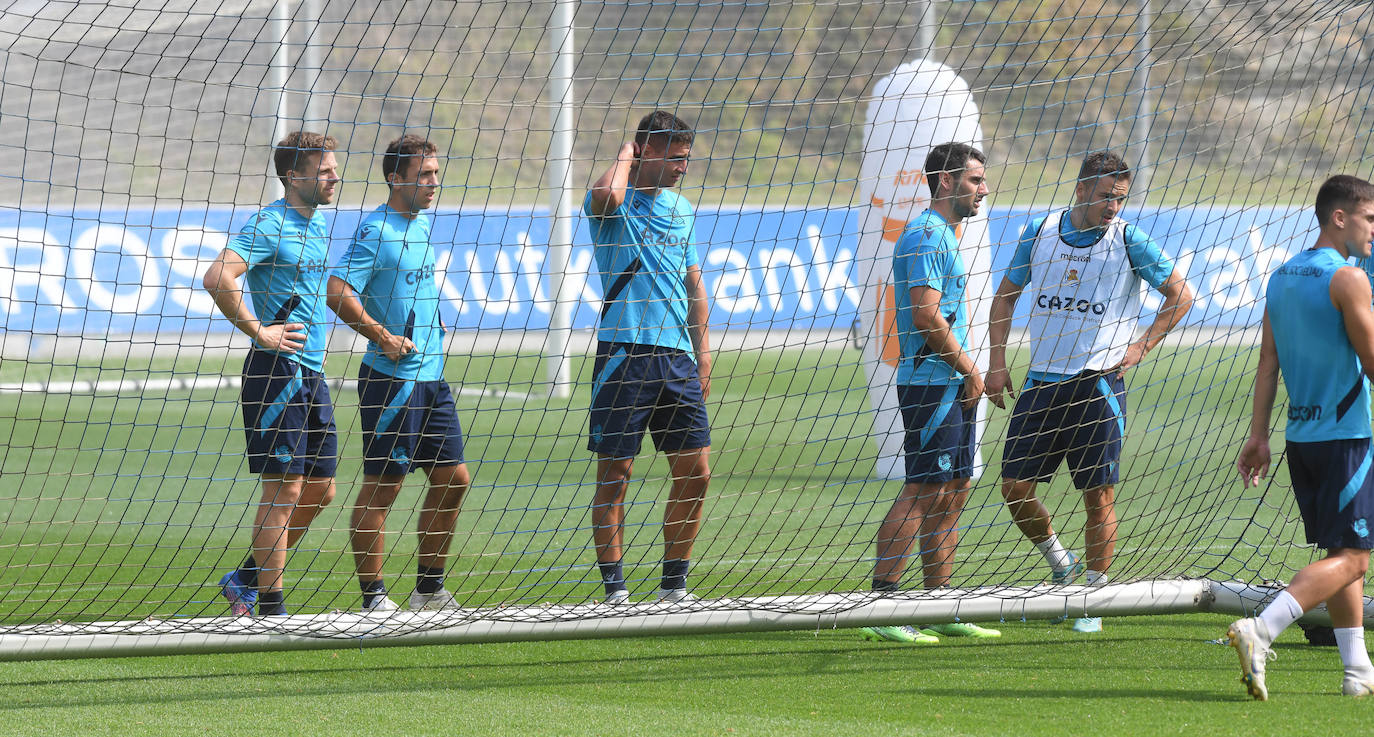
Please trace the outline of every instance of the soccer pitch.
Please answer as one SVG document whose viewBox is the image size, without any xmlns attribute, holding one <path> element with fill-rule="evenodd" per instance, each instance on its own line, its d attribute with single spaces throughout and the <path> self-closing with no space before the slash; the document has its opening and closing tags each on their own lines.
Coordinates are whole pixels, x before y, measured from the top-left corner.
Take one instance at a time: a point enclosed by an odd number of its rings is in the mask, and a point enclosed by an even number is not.
<svg viewBox="0 0 1374 737">
<path fill-rule="evenodd" d="M 1092 638 L 1041 622 L 1005 622 L 1001 641 L 920 648 L 862 643 L 853 630 L 498 644 L 10 664 L 2 680 L 16 717 L 80 727 L 81 733 L 184 733 L 215 729 L 236 717 L 280 722 L 283 734 L 345 733 L 364 721 L 407 733 L 574 734 L 959 734 L 1072 732 L 1091 711 L 1095 728 L 1126 734 L 1159 734 L 1244 718 L 1255 708 L 1300 709 L 1308 725 L 1338 687 L 1335 652 L 1303 645 L 1297 629 L 1285 636 L 1271 686 L 1280 704 L 1245 705 L 1232 650 L 1205 642 L 1222 634 L 1229 618 L 1218 614 L 1108 619 L 1106 633 Z M 0 416 L 14 420 L 3 464 L 6 521 L 0 540 L 8 594 L 0 602 L 4 623 L 213 616 L 224 612 L 213 580 L 242 556 L 258 488 L 243 466 L 236 390 L 155 396 L 0 394 Z M 831 350 L 721 350 L 713 379 L 714 477 L 692 585 L 705 596 L 864 590 L 871 570 L 872 537 L 897 485 L 869 479 L 871 418 L 858 351 Z M 1116 579 L 1239 574 L 1247 581 L 1284 577 L 1311 558 L 1312 551 L 1288 546 L 1296 528 L 1284 488 L 1259 501 L 1232 480 L 1232 457 L 1248 420 L 1253 347 L 1194 342 L 1160 349 L 1130 376 L 1130 431 L 1117 507 L 1122 520 Z M 452 355 L 447 373 L 459 396 L 475 483 L 461 516 L 447 583 L 467 606 L 582 601 L 599 593 L 585 526 L 592 468 L 584 449 L 586 386 L 564 401 L 536 395 L 541 368 L 535 356 Z M 357 608 L 347 537 L 347 509 L 359 475 L 356 396 L 349 389 L 336 394 L 342 443 L 339 494 L 289 563 L 292 608 L 304 613 Z M 993 484 L 1008 412 L 993 409 L 984 438 L 989 475 L 977 484 L 964 517 L 955 586 L 1028 585 L 1044 580 L 1043 565 L 1011 526 Z M 204 356 L 63 366 L 4 363 L 0 382 L 235 374 L 240 356 Z M 629 577 L 641 595 L 656 581 L 663 464 L 645 448 L 631 495 Z M 411 514 L 423 486 L 415 480 L 394 507 L 387 574 L 396 590 L 407 591 L 414 544 Z M 1043 493 L 1068 541 L 1081 545 L 1081 503 L 1061 478 Z M 352 361 L 327 368 L 334 377 L 354 374 Z M 589 359 L 578 358 L 572 376 L 585 377 Z"/>
</svg>

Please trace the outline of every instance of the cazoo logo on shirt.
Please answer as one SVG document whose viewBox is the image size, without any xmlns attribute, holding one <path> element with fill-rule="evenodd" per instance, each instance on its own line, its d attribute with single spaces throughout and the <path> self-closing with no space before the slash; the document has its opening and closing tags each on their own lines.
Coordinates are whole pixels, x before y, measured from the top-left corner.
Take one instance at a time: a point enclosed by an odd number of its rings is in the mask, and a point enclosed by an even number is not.
<svg viewBox="0 0 1374 737">
<path fill-rule="evenodd" d="M 1060 297 L 1056 295 L 1040 294 L 1036 300 L 1036 306 L 1043 310 L 1088 313 L 1100 316 L 1105 314 L 1105 304 L 1076 298 L 1072 295 Z"/>
</svg>

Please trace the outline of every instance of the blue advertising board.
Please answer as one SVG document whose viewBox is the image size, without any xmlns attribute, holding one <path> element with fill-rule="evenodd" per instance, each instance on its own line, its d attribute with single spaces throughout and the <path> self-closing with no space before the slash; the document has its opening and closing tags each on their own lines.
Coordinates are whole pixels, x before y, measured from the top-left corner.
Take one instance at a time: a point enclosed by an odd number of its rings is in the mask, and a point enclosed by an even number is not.
<svg viewBox="0 0 1374 737">
<path fill-rule="evenodd" d="M 155 333 L 199 334 L 230 330 L 199 283 L 204 270 L 253 211 L 246 208 L 172 208 L 76 210 L 64 214 L 0 208 L 0 324 L 6 332 L 72 335 Z M 860 312 L 862 300 L 856 258 L 861 217 L 853 208 L 776 209 L 743 207 L 700 210 L 697 222 L 698 248 L 715 326 L 756 330 L 846 329 Z M 437 252 L 443 321 L 459 330 L 540 330 L 548 327 L 552 307 L 547 244 L 550 222 L 545 210 L 512 208 L 436 212 L 432 237 Z M 1146 208 L 1125 215 L 1155 237 L 1186 273 L 1198 298 L 1187 324 L 1250 325 L 1257 323 L 1264 280 L 1273 268 L 1314 239 L 1315 220 L 1306 208 L 1220 207 Z M 579 216 L 565 291 L 575 302 L 573 328 L 595 328 L 602 293 L 585 221 Z M 1006 265 L 1025 221 L 1045 209 L 994 207 L 989 214 L 989 233 L 997 269 Z M 327 211 L 332 230 L 331 257 L 338 258 L 364 212 L 354 208 Z M 1152 294 L 1144 309 L 1152 312 L 1159 304 Z"/>
</svg>

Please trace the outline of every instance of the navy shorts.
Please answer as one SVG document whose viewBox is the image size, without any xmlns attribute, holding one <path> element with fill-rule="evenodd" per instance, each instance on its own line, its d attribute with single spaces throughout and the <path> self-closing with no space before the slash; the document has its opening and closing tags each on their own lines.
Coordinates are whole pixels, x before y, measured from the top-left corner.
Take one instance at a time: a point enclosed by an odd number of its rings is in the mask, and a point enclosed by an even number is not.
<svg viewBox="0 0 1374 737">
<path fill-rule="evenodd" d="M 965 410 L 960 401 L 964 396 L 962 384 L 928 386 L 900 385 L 896 387 L 905 430 L 904 451 L 906 483 L 933 484 L 972 478 L 976 419 L 976 409 Z"/>
<path fill-rule="evenodd" d="M 249 467 L 254 474 L 281 475 L 292 474 L 318 478 L 331 478 L 335 476 L 337 464 L 337 436 L 331 399 L 323 374 L 277 354 L 255 349 L 250 351 L 244 365 L 241 399 Z"/>
<path fill-rule="evenodd" d="M 1370 438 L 1304 442 L 1286 442 L 1286 449 L 1292 487 L 1303 521 L 1308 542 L 1322 549 L 1345 548 L 1374 549 L 1374 539 L 1370 535 L 1370 525 L 1374 523 L 1374 473 Z"/>
<path fill-rule="evenodd" d="M 1062 461 L 1067 461 L 1074 487 L 1084 491 L 1118 483 L 1120 458 L 1125 430 L 1126 396 L 1124 381 L 1113 372 L 1087 371 L 1058 382 L 1029 380 L 1017 400 L 1008 428 L 1003 457 L 1003 479 L 1044 482 L 1050 480 Z"/>
<path fill-rule="evenodd" d="M 710 446 L 709 421 L 695 361 L 684 351 L 646 345 L 599 342 L 594 369 L 588 450 L 617 458 L 637 456 L 646 428 L 658 451 L 669 452 L 705 448 Z"/>
<path fill-rule="evenodd" d="M 417 381 L 398 378 L 375 370 L 365 364 L 360 369 L 358 387 L 364 450 L 364 474 L 383 476 L 403 476 L 421 467 L 451 466 L 464 463 L 464 443 L 452 393 L 445 381 Z"/>
</svg>

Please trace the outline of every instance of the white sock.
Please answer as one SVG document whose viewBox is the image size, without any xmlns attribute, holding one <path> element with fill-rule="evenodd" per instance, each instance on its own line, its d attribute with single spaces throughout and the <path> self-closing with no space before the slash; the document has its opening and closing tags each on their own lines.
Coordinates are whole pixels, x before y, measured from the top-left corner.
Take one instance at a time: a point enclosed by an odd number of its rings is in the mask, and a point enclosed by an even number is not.
<svg viewBox="0 0 1374 737">
<path fill-rule="evenodd" d="M 1285 590 L 1278 595 L 1257 617 L 1262 622 L 1266 625 L 1270 636 L 1270 642 L 1277 638 L 1282 631 L 1295 622 L 1302 616 L 1303 610 L 1297 601 Z"/>
<path fill-rule="evenodd" d="M 1372 664 L 1365 644 L 1363 627 L 1354 628 L 1335 628 L 1334 633 L 1346 674 L 1362 678 L 1374 677 L 1374 664 Z"/>
<path fill-rule="evenodd" d="M 1067 570 L 1071 565 L 1068 552 L 1059 542 L 1056 535 L 1051 535 L 1048 539 L 1040 543 L 1035 543 L 1035 547 L 1041 552 L 1047 562 L 1054 571 L 1059 572 Z"/>
<path fill-rule="evenodd" d="M 1088 568 L 1085 572 L 1085 581 L 1088 586 L 1099 586 L 1104 585 L 1109 582 L 1108 576 L 1103 572 L 1099 572 Z"/>
</svg>

